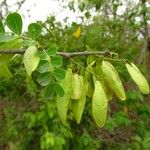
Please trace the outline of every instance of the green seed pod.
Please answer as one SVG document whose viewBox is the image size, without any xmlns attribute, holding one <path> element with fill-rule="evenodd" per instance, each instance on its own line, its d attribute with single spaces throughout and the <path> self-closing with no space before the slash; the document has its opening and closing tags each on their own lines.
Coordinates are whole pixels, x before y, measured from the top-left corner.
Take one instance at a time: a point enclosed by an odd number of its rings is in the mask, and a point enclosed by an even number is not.
<svg viewBox="0 0 150 150">
<path fill-rule="evenodd" d="M 90 98 L 92 98 L 94 90 L 94 86 L 91 78 L 88 82 L 87 80 L 88 87 L 86 95 Z"/>
<path fill-rule="evenodd" d="M 74 74 L 73 76 L 72 85 L 73 89 L 71 98 L 77 100 L 79 100 L 81 98 L 82 92 L 82 87 L 83 77 L 79 76 L 78 74 Z"/>
<path fill-rule="evenodd" d="M 81 97 L 78 101 L 76 100 L 72 100 L 71 103 L 72 111 L 75 119 L 78 124 L 79 124 L 81 120 L 82 114 L 83 113 L 86 101 L 86 95 L 88 87 L 88 86 L 87 82 L 84 83 L 82 79 L 82 84 L 81 82 L 82 88 L 82 93 Z M 83 77 L 81 75 L 80 77 L 83 79 Z"/>
<path fill-rule="evenodd" d="M 96 81 L 95 84 L 95 89 L 93 94 L 92 105 L 92 114 L 96 123 L 99 127 L 103 127 L 105 123 L 107 115 L 108 104 L 108 100 L 107 99 L 101 83 L 98 81 Z"/>
<path fill-rule="evenodd" d="M 102 86 L 104 90 L 106 96 L 109 101 L 111 101 L 113 97 L 113 93 L 109 87 L 108 88 L 106 81 L 105 83 L 104 79 L 101 81 L 102 85 Z"/>
<path fill-rule="evenodd" d="M 66 122 L 67 112 L 69 104 L 71 98 L 72 88 L 72 70 L 70 69 L 69 68 L 66 72 L 66 74 L 65 79 L 60 82 L 61 87 L 63 88 L 65 93 L 63 97 L 62 97 L 58 95 L 57 96 L 56 102 L 59 118 L 60 116 L 60 119 L 64 125 L 68 124 Z"/>
<path fill-rule="evenodd" d="M 149 94 L 150 91 L 148 82 L 147 81 L 143 75 L 140 71 L 135 64 L 131 63 L 131 65 L 127 64 L 126 63 L 126 67 L 131 77 L 138 86 L 140 91 L 144 94 Z"/>
<path fill-rule="evenodd" d="M 98 76 L 99 76 L 98 80 L 100 81 L 104 90 L 106 96 L 109 101 L 113 98 L 113 93 L 109 87 L 108 87 L 106 82 L 105 81 L 103 75 L 102 69 L 101 65 L 102 67 L 102 62 L 98 62 L 97 61 L 96 66 L 94 69 L 94 73 Z"/>
<path fill-rule="evenodd" d="M 125 100 L 126 98 L 123 86 L 118 74 L 118 73 L 114 67 L 113 66 L 113 65 L 106 61 L 103 61 L 102 64 L 102 70 L 104 79 L 107 84 L 108 88 L 110 88 L 113 93 L 119 98 L 122 100 Z"/>
<path fill-rule="evenodd" d="M 92 69 L 93 62 L 92 64 L 87 66 L 86 70 L 89 70 L 87 71 L 85 71 L 84 78 L 84 79 L 88 85 L 88 87 L 86 95 L 90 98 L 92 98 L 94 89 L 94 86 L 91 73 L 89 72 L 88 71 L 94 72 L 93 71 L 93 67 Z"/>
</svg>

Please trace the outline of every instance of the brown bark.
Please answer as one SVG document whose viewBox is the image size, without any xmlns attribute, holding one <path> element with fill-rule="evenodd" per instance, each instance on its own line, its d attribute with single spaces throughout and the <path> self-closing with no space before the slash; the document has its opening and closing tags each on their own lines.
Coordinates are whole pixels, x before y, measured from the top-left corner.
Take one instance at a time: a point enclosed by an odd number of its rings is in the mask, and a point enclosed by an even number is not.
<svg viewBox="0 0 150 150">
<path fill-rule="evenodd" d="M 148 53 L 149 53 L 148 50 L 148 43 L 149 45 L 148 41 L 149 37 L 148 29 L 148 25 L 146 17 L 147 16 L 146 11 L 145 9 L 144 9 L 142 14 L 144 27 L 144 31 L 143 34 L 144 38 L 143 47 L 140 52 L 139 59 L 138 63 L 141 64 L 145 64 L 145 61 L 147 60 L 145 60 L 147 52 Z M 145 7 L 146 5 L 147 0 L 142 0 L 142 7 Z"/>
</svg>

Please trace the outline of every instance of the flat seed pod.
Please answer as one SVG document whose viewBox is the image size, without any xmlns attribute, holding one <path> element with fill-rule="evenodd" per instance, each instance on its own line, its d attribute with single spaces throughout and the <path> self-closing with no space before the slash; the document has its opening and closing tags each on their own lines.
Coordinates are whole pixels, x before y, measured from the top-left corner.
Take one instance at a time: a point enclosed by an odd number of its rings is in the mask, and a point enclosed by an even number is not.
<svg viewBox="0 0 150 150">
<path fill-rule="evenodd" d="M 106 81 L 108 88 L 110 88 L 113 93 L 120 99 L 123 100 L 127 99 L 126 98 L 123 86 L 118 74 L 118 73 L 114 67 L 109 62 L 105 61 L 103 61 L 102 64 L 102 68 L 104 80 Z"/>
<path fill-rule="evenodd" d="M 147 81 L 143 75 L 140 71 L 135 64 L 131 63 L 131 65 L 127 64 L 126 63 L 126 67 L 130 75 L 133 80 L 138 86 L 140 91 L 144 94 L 149 94 L 150 91 L 148 82 Z"/>
<path fill-rule="evenodd" d="M 69 68 L 66 72 L 66 74 L 65 79 L 60 82 L 60 85 L 63 89 L 65 93 L 64 96 L 60 97 L 62 96 L 57 95 L 56 103 L 59 117 L 60 117 L 60 119 L 65 126 L 67 124 L 66 120 L 68 107 L 71 97 L 72 89 L 72 70 L 70 69 Z"/>
<path fill-rule="evenodd" d="M 86 70 L 87 68 L 88 71 L 86 71 L 85 70 L 84 79 L 86 82 L 87 85 L 88 83 L 88 87 L 86 95 L 90 98 L 92 98 L 94 89 L 94 86 L 91 74 L 92 73 L 88 72 L 89 71 L 92 71 L 93 73 L 93 68 L 92 67 L 93 63 L 94 63 L 96 62 L 92 62 L 92 64 L 87 66 Z"/>
<path fill-rule="evenodd" d="M 98 81 L 96 81 L 95 84 L 95 88 L 92 101 L 92 114 L 96 123 L 99 127 L 103 127 L 104 126 L 107 115 L 108 100 L 107 100 L 104 90 L 103 91 L 102 84 Z"/>
<path fill-rule="evenodd" d="M 107 85 L 104 80 L 101 80 L 103 89 L 104 89 L 105 94 L 108 100 L 111 101 L 113 97 L 113 92 L 112 91 Z"/>
<path fill-rule="evenodd" d="M 94 88 L 93 84 L 92 79 L 87 82 L 88 86 L 87 92 L 86 95 L 90 98 L 92 98 L 94 90 Z"/>
<path fill-rule="evenodd" d="M 82 93 L 81 97 L 78 101 L 74 100 L 71 101 L 71 105 L 73 114 L 75 119 L 78 124 L 79 124 L 81 120 L 82 114 L 83 113 L 86 101 L 86 95 L 88 87 L 88 85 L 85 81 L 85 83 L 83 82 L 83 78 L 84 77 L 80 76 L 82 79 L 82 84 L 81 82 L 82 86 Z"/>
<path fill-rule="evenodd" d="M 73 76 L 72 85 L 73 89 L 71 98 L 77 100 L 79 100 L 81 98 L 82 92 L 82 87 L 83 77 L 79 76 L 78 74 L 74 74 Z"/>
<path fill-rule="evenodd" d="M 113 98 L 113 93 L 109 87 L 107 85 L 106 81 L 104 79 L 103 72 L 102 71 L 101 62 L 97 62 L 96 64 L 96 68 L 94 69 L 94 73 L 99 76 L 98 80 L 99 78 L 101 83 L 106 96 L 109 101 Z"/>
</svg>

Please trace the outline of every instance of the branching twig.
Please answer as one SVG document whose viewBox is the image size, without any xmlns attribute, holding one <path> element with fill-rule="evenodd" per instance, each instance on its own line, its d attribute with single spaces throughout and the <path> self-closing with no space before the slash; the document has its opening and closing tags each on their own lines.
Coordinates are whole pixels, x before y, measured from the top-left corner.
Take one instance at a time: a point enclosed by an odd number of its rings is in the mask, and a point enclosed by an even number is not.
<svg viewBox="0 0 150 150">
<path fill-rule="evenodd" d="M 112 55 L 112 52 L 108 51 L 83 51 L 81 52 L 57 52 L 57 54 L 62 56 L 63 57 L 67 58 L 77 56 L 84 56 L 95 55 L 110 56 Z M 24 54 L 25 53 L 25 49 L 17 49 L 13 50 L 0 50 L 0 54 Z"/>
<path fill-rule="evenodd" d="M 96 55 L 109 56 L 111 56 L 112 52 L 108 51 L 83 51 L 81 52 L 58 52 L 58 56 L 59 55 L 63 56 L 67 58 L 77 56 L 83 56 Z"/>
</svg>

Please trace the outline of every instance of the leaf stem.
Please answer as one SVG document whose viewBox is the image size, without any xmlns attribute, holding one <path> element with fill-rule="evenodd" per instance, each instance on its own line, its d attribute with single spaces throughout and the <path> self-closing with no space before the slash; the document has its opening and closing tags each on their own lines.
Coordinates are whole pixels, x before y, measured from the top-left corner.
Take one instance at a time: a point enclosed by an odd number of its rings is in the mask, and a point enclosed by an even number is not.
<svg viewBox="0 0 150 150">
<path fill-rule="evenodd" d="M 87 69 L 83 66 L 74 60 L 75 59 L 69 58 L 70 60 L 81 68 L 85 70 L 95 76 L 99 78 L 101 77 L 99 76 L 93 72 Z"/>
</svg>

